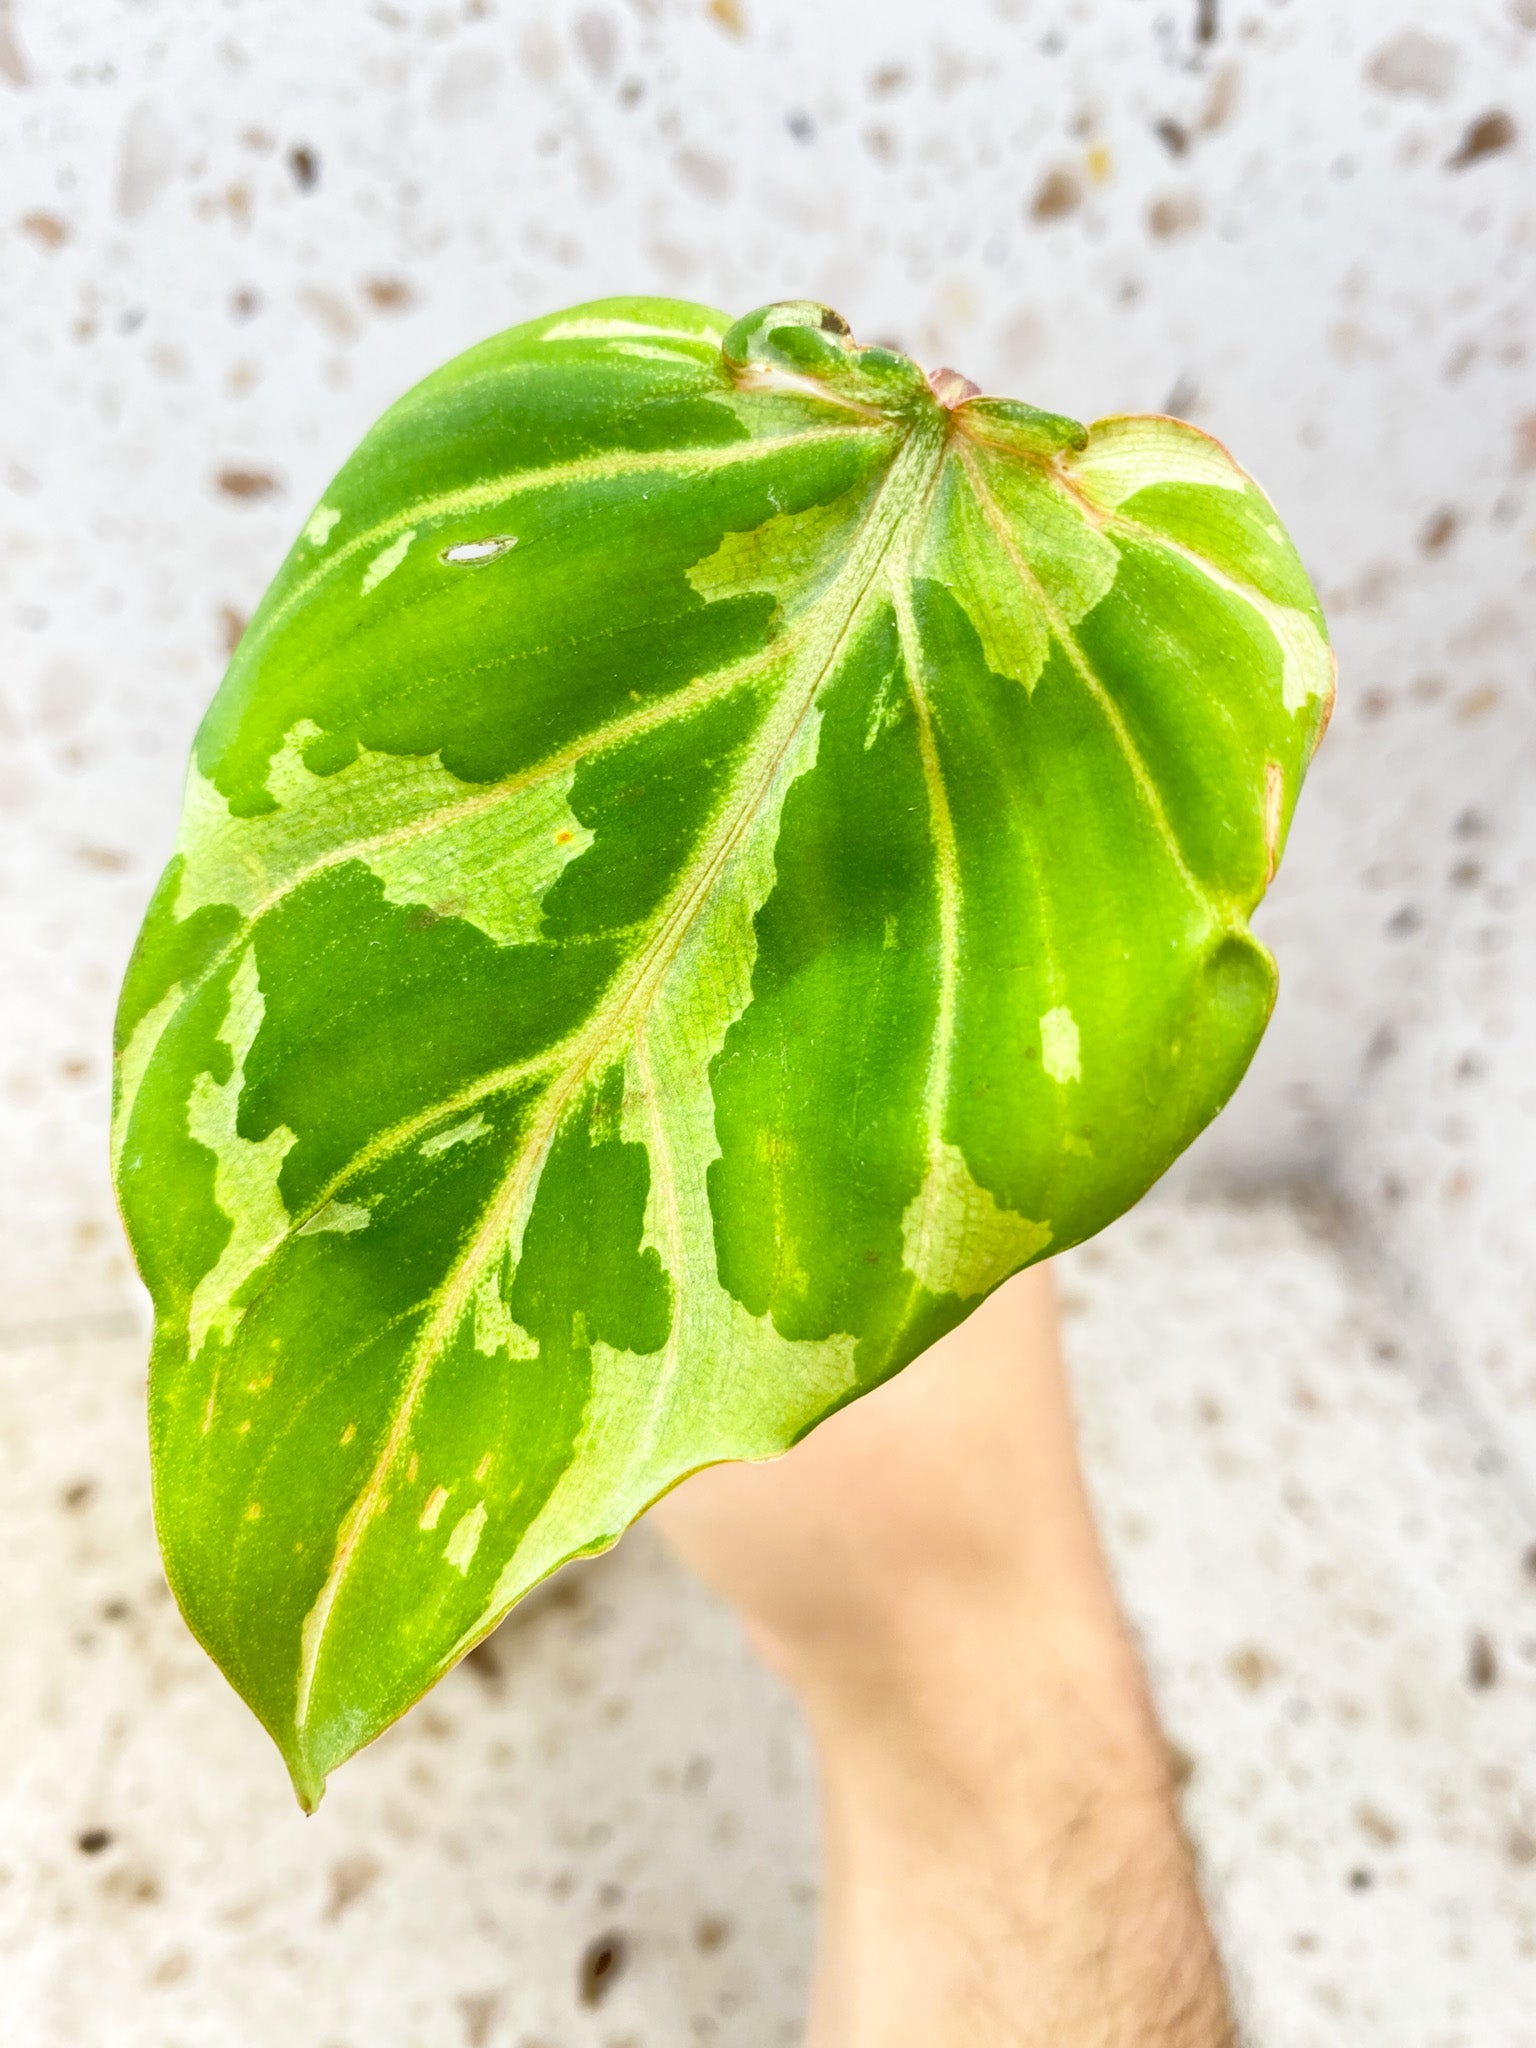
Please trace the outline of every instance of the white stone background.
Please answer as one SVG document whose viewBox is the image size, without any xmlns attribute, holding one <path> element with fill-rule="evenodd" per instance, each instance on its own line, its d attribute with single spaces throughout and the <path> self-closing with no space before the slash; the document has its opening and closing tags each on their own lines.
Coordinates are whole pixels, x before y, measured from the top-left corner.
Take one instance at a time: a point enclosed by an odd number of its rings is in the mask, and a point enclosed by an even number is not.
<svg viewBox="0 0 1536 2048">
<path fill-rule="evenodd" d="M 110 1007 L 135 926 L 173 834 L 184 755 L 230 640 L 323 484 L 382 406 L 447 355 L 516 319 L 614 290 L 663 290 L 741 310 L 774 296 L 821 296 L 873 337 L 1058 410 L 1176 409 L 1225 438 L 1279 504 L 1326 599 L 1341 663 L 1340 705 L 1262 923 L 1285 980 L 1269 1040 L 1233 1107 L 1144 1209 L 1067 1263 L 1068 1337 L 1104 1526 L 1189 1778 L 1186 1807 L 1253 2041 L 1265 2048 L 1534 2048 L 1536 2028 L 1536 1253 L 1536 0 L 583 0 L 0 0 L 0 1585 L 0 2038 L 8 2048 L 458 2048 L 765 2048 L 797 2039 L 816 1898 L 810 1762 L 793 1712 L 645 1534 L 547 1592 L 299 1820 L 266 1742 L 184 1633 L 155 1567 L 142 1448 L 143 1315 L 104 1171 Z M 625 1957 L 597 2004 L 579 1999 L 584 1946 L 613 1931 Z"/>
</svg>

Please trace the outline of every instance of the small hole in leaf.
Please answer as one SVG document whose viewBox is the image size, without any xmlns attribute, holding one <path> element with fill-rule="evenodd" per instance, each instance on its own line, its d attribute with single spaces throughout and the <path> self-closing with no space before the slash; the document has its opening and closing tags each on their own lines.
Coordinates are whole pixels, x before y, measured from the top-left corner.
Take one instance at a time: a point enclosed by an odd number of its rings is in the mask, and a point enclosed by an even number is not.
<svg viewBox="0 0 1536 2048">
<path fill-rule="evenodd" d="M 456 544 L 442 551 L 441 560 L 450 565 L 477 565 L 493 559 L 507 552 L 517 544 L 516 536 L 501 535 Z"/>
</svg>

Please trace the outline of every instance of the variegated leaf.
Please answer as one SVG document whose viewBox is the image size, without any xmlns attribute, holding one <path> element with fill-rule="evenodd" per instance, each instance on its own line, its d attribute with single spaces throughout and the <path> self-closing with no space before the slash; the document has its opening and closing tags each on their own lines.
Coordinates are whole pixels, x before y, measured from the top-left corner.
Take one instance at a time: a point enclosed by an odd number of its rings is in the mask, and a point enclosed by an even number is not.
<svg viewBox="0 0 1536 2048">
<path fill-rule="evenodd" d="M 769 1456 L 911 1359 L 1015 1269 L 1097 1231 L 1141 1194 L 1230 1095 L 1270 1012 L 1275 969 L 1245 923 L 1271 874 L 1331 697 L 1331 663 L 1316 600 L 1270 506 L 1213 440 L 1170 419 L 1110 419 L 1089 430 L 854 343 L 823 307 L 781 305 L 736 324 L 689 304 L 632 299 L 587 306 L 501 335 L 435 374 L 384 417 L 324 496 L 256 615 L 199 735 L 179 848 L 150 910 L 122 999 L 114 1151 L 125 1218 L 157 1311 L 151 1415 L 159 1528 L 173 1585 L 194 1629 L 277 1739 L 307 1805 L 331 1768 L 384 1727 L 562 1560 L 605 1545 L 678 1478 L 711 1461 Z"/>
</svg>

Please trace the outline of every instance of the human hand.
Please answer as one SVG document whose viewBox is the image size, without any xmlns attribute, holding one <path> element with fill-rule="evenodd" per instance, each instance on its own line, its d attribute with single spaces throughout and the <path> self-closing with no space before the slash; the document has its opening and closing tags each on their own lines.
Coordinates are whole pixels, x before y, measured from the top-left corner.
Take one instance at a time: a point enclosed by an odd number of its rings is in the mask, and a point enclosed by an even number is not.
<svg viewBox="0 0 1536 2048">
<path fill-rule="evenodd" d="M 1098 1543 L 1079 1468 L 1048 1270 L 1020 1274 L 894 1381 L 828 1420 L 782 1460 L 702 1472 L 652 1512 L 679 1554 L 737 1608 L 758 1650 L 801 1696 L 816 1740 L 823 1781 L 826 1884 L 811 2048 L 1226 2048 L 1233 2035 L 1219 1968 L 1175 1815 L 1164 1745 Z"/>
</svg>

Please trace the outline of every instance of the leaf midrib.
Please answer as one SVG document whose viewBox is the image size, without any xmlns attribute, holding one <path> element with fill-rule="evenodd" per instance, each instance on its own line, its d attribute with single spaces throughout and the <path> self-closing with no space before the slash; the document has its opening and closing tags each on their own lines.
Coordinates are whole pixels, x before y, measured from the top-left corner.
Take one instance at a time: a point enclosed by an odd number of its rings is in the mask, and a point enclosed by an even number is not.
<svg viewBox="0 0 1536 2048">
<path fill-rule="evenodd" d="M 569 1055 L 561 1083 L 551 1088 L 490 1204 L 474 1241 L 446 1275 L 412 1358 L 409 1375 L 375 1464 L 342 1522 L 331 1568 L 303 1627 L 295 1716 L 296 1733 L 304 1729 L 329 1622 L 342 1584 L 443 1346 L 456 1328 L 487 1258 L 523 1223 L 551 1144 L 567 1111 L 602 1060 L 616 1050 L 634 1006 L 653 993 L 702 901 L 706 899 L 753 819 L 849 637 L 906 520 L 925 510 L 940 471 L 949 420 L 936 409 L 915 418 L 865 519 L 850 562 L 812 611 L 835 612 L 839 598 L 847 608 L 797 699 L 786 690 L 787 709 L 769 723 L 774 742 L 754 750 L 716 816 L 725 820 L 701 863 L 697 863 L 654 922 L 654 937 L 640 953 L 622 994 L 596 1012 L 566 1046 Z"/>
</svg>

